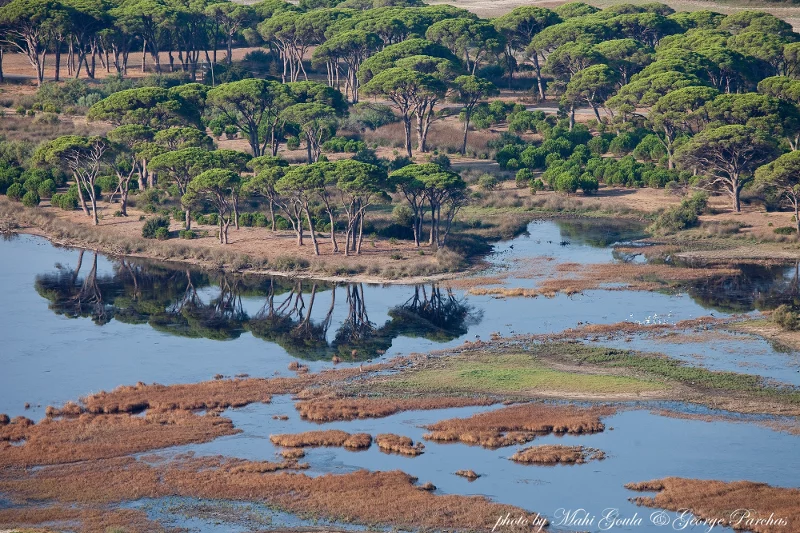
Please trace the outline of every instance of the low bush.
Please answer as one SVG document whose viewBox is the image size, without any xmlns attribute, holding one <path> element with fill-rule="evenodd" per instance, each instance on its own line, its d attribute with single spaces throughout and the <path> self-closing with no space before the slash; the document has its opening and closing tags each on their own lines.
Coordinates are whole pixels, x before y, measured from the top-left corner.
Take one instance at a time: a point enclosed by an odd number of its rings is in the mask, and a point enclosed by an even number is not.
<svg viewBox="0 0 800 533">
<path fill-rule="evenodd" d="M 163 216 L 156 216 L 146 220 L 142 228 L 142 237 L 151 239 L 156 238 L 160 238 L 158 234 L 158 229 L 164 229 L 168 234 L 168 230 L 170 222 L 168 218 Z"/>
<path fill-rule="evenodd" d="M 786 226 L 782 227 L 778 227 L 773 230 L 775 234 L 782 235 L 789 235 L 796 234 L 797 232 L 796 228 L 789 226 Z"/>
<path fill-rule="evenodd" d="M 778 325 L 781 329 L 789 331 L 795 331 L 800 329 L 800 321 L 798 318 L 798 314 L 788 304 L 783 304 L 773 311 L 771 318 L 774 323 Z"/>
<path fill-rule="evenodd" d="M 161 240 L 165 240 L 169 238 L 169 231 L 167 227 L 158 227 L 155 231 L 154 235 L 156 239 Z"/>
<path fill-rule="evenodd" d="M 684 198 L 679 205 L 669 209 L 660 214 L 656 220 L 646 230 L 653 234 L 667 234 L 697 226 L 699 222 L 699 215 L 703 213 L 707 207 L 708 195 L 703 192 L 698 192 L 688 198 Z"/>
<path fill-rule="evenodd" d="M 180 230 L 179 232 L 179 236 L 181 239 L 190 240 L 194 239 L 197 235 L 191 230 Z"/>
</svg>

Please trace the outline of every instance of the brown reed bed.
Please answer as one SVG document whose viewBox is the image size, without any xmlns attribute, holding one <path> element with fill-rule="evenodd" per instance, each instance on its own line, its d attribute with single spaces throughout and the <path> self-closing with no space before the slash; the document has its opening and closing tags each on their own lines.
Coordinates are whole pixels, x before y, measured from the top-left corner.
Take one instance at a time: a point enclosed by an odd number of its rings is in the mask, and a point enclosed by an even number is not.
<svg viewBox="0 0 800 533">
<path fill-rule="evenodd" d="M 736 530 L 744 530 L 759 533 L 783 533 L 800 530 L 800 489 L 773 487 L 767 484 L 744 481 L 728 482 L 670 477 L 646 482 L 626 484 L 626 488 L 637 491 L 658 492 L 654 497 L 637 497 L 633 499 L 636 504 L 653 508 L 663 508 L 671 511 L 690 510 L 695 516 L 705 520 L 718 520 L 718 524 L 729 526 Z"/>
<path fill-rule="evenodd" d="M 36 505 L 18 508 L 0 509 L 0 528 L 16 533 L 44 533 L 60 530 L 68 530 L 73 531 L 77 528 L 80 532 L 93 533 L 106 533 L 112 531 L 123 531 L 127 533 L 162 533 L 167 531 L 162 525 L 147 518 L 146 512 L 132 509 L 111 509 L 103 507 L 83 507 L 79 508 L 61 505 L 43 506 Z M 41 530 L 38 526 L 45 526 Z"/>
<path fill-rule="evenodd" d="M 368 449 L 373 441 L 370 435 L 364 433 L 352 434 L 339 430 L 321 430 L 319 431 L 312 431 L 294 434 L 286 434 L 270 435 L 270 440 L 276 445 L 291 448 L 314 447 L 342 447 L 352 449 Z"/>
<path fill-rule="evenodd" d="M 81 399 L 82 410 L 92 413 L 114 413 L 137 412 L 147 409 L 162 411 L 179 410 L 220 409 L 245 406 L 251 403 L 268 403 L 274 394 L 299 394 L 303 389 L 313 386 L 327 385 L 342 380 L 353 378 L 368 372 L 381 370 L 389 367 L 391 363 L 382 363 L 356 368 L 341 368 L 289 377 L 232 379 L 214 380 L 196 383 L 167 385 L 138 383 L 132 386 L 121 386 L 110 392 L 103 391 Z"/>
<path fill-rule="evenodd" d="M 509 458 L 513 461 L 524 464 L 550 465 L 561 464 L 582 464 L 594 460 L 601 460 L 605 458 L 605 453 L 598 449 L 581 446 L 549 445 L 541 445 L 526 448 L 519 451 Z"/>
<path fill-rule="evenodd" d="M 323 398 L 297 402 L 296 407 L 302 418 L 317 422 L 344 421 L 348 420 L 386 417 L 403 411 L 440 409 L 471 406 L 480 406 L 496 404 L 499 400 L 483 397 L 418 397 L 414 398 Z"/>
<path fill-rule="evenodd" d="M 18 418 L 6 425 L 0 427 L 0 466 L 18 466 L 47 465 L 115 457 L 171 446 L 207 442 L 221 436 L 239 433 L 230 420 L 213 414 L 197 415 L 190 412 L 179 411 L 168 413 L 147 413 L 143 418 L 126 414 L 97 416 L 86 414 L 79 417 L 57 420 L 46 418 L 35 425 L 27 419 Z"/>
<path fill-rule="evenodd" d="M 216 457 L 178 459 L 156 466 L 130 458 L 104 460 L 42 468 L 34 471 L 18 468 L 0 470 L 0 491 L 17 502 L 49 501 L 55 504 L 77 504 L 93 506 L 134 500 L 145 497 L 155 498 L 169 496 L 264 502 L 287 511 L 323 518 L 384 527 L 462 530 L 476 530 L 491 527 L 500 515 L 531 517 L 526 511 L 512 506 L 494 503 L 480 496 L 438 495 L 419 488 L 416 478 L 399 471 L 383 472 L 360 471 L 338 475 L 329 474 L 313 477 L 298 473 L 281 472 L 264 474 L 240 468 L 249 462 Z"/>
<path fill-rule="evenodd" d="M 279 455 L 284 458 L 288 460 L 301 458 L 305 456 L 305 451 L 301 448 L 290 448 L 279 451 Z"/>
<path fill-rule="evenodd" d="M 602 432 L 605 426 L 599 418 L 612 414 L 615 409 L 608 407 L 593 407 L 585 408 L 567 405 L 555 405 L 536 403 L 530 403 L 512 406 L 474 415 L 468 418 L 457 418 L 441 421 L 425 427 L 431 431 L 424 435 L 424 439 L 441 442 L 458 442 L 492 448 L 526 443 L 534 439 L 536 435 L 554 434 L 580 434 Z"/>
<path fill-rule="evenodd" d="M 422 454 L 425 446 L 421 443 L 414 444 L 413 440 L 408 437 L 392 434 L 377 434 L 375 441 L 380 450 L 387 453 L 396 453 L 409 456 L 416 456 Z"/>
</svg>

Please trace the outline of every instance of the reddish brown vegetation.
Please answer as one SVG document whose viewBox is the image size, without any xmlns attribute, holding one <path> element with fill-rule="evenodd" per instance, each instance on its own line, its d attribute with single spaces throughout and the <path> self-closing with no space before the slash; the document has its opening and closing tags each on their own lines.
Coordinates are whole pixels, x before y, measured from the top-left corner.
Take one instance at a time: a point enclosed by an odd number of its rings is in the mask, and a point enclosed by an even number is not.
<svg viewBox="0 0 800 533">
<path fill-rule="evenodd" d="M 0 425 L 5 425 L 9 423 L 10 423 L 10 419 L 8 415 L 3 413 L 4 414 L 0 414 Z"/>
<path fill-rule="evenodd" d="M 320 430 L 294 434 L 287 434 L 271 435 L 270 440 L 277 445 L 292 448 L 326 446 L 342 447 L 354 449 L 367 449 L 371 444 L 372 440 L 370 435 L 362 433 L 356 434 L 352 434 L 339 430 Z"/>
<path fill-rule="evenodd" d="M 297 459 L 301 458 L 305 456 L 305 451 L 300 448 L 290 448 L 288 449 L 282 450 L 278 453 L 285 459 Z"/>
<path fill-rule="evenodd" d="M 783 533 L 800 530 L 800 490 L 775 487 L 766 484 L 744 481 L 726 482 L 711 480 L 702 480 L 671 477 L 642 483 L 631 483 L 625 486 L 631 490 L 659 492 L 655 497 L 638 497 L 634 499 L 635 503 L 649 507 L 656 507 L 674 511 L 689 509 L 695 516 L 708 520 L 723 520 L 722 524 L 731 526 L 733 529 L 753 531 L 759 533 Z M 744 515 L 735 509 L 750 510 L 748 515 Z M 779 520 L 785 520 L 785 524 L 775 523 Z"/>
<path fill-rule="evenodd" d="M 295 377 L 257 378 L 217 380 L 188 384 L 160 385 L 139 383 L 133 386 L 122 386 L 110 392 L 102 392 L 83 398 L 82 402 L 86 411 L 93 413 L 137 412 L 145 409 L 162 410 L 173 410 L 222 409 L 232 407 L 239 407 L 252 403 L 269 402 L 273 394 L 296 394 L 308 386 L 326 384 L 360 375 L 362 371 L 357 368 L 343 368 L 312 374 L 299 375 Z M 386 367 L 383 363 L 364 367 L 364 371 L 380 370 Z"/>
<path fill-rule="evenodd" d="M 399 412 L 413 410 L 427 410 L 469 406 L 493 405 L 497 400 L 485 398 L 451 397 L 436 397 L 432 398 L 366 398 L 320 399 L 298 402 L 296 406 L 302 418 L 318 422 L 326 422 L 359 419 L 385 417 Z"/>
<path fill-rule="evenodd" d="M 516 462 L 527 464 L 540 464 L 551 465 L 560 463 L 569 464 L 582 464 L 591 460 L 601 460 L 605 458 L 605 453 L 597 449 L 580 446 L 550 445 L 543 445 L 529 447 L 519 451 L 512 455 L 510 459 Z"/>
<path fill-rule="evenodd" d="M 473 481 L 481 476 L 474 471 L 470 469 L 466 469 L 468 470 L 459 470 L 455 472 L 455 476 L 456 475 L 467 478 L 468 480 Z"/>
<path fill-rule="evenodd" d="M 322 517 L 358 523 L 412 528 L 477 530 L 492 526 L 500 515 L 528 516 L 524 510 L 510 506 L 492 503 L 482 496 L 433 495 L 416 485 L 416 479 L 399 471 L 385 472 L 360 471 L 346 474 L 311 477 L 298 473 L 283 472 L 268 474 L 255 473 L 246 467 L 249 462 L 213 457 L 183 459 L 155 466 L 129 458 L 93 461 L 89 463 L 63 465 L 31 471 L 20 468 L 0 470 L 0 491 L 18 501 L 51 500 L 62 503 L 80 503 L 94 506 L 146 497 L 177 496 L 266 502 L 292 512 L 307 513 Z"/>
<path fill-rule="evenodd" d="M 53 528 L 74 530 L 76 524 L 80 526 L 78 530 L 88 533 L 105 533 L 111 530 L 121 529 L 128 533 L 158 533 L 166 531 L 161 525 L 148 519 L 144 511 L 129 509 L 110 509 L 99 507 L 90 507 L 78 508 L 58 505 L 46 507 L 34 506 L 0 510 L 0 528 L 7 528 L 31 527 L 46 525 L 47 529 L 35 531 L 53 531 Z"/>
<path fill-rule="evenodd" d="M 599 417 L 613 413 L 612 408 L 582 408 L 573 406 L 530 403 L 512 406 L 488 412 L 476 414 L 468 418 L 459 418 L 442 421 L 426 427 L 432 431 L 425 435 L 425 439 L 444 442 L 459 442 L 493 448 L 529 442 L 537 435 L 552 433 L 562 434 L 567 433 L 575 434 L 603 432 L 604 426 Z"/>
<path fill-rule="evenodd" d="M 47 418 L 35 425 L 27 419 L 16 419 L 0 428 L 0 466 L 14 465 L 19 466 L 57 464 L 76 461 L 116 457 L 128 454 L 183 444 L 207 442 L 220 436 L 238 433 L 230 420 L 214 415 L 199 416 L 189 412 L 169 413 L 149 413 L 143 417 L 132 416 L 127 414 L 98 416 L 86 414 L 76 418 L 54 420 Z"/>
<path fill-rule="evenodd" d="M 415 456 L 423 453 L 424 445 L 420 443 L 414 444 L 413 440 L 407 437 L 394 434 L 378 434 L 375 440 L 381 451 L 398 453 L 404 455 Z"/>
</svg>

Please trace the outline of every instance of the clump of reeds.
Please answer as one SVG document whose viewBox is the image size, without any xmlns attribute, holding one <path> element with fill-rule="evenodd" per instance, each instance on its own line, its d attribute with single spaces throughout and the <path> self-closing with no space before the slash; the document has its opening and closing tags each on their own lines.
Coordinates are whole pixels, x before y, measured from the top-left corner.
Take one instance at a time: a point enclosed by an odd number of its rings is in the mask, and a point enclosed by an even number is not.
<svg viewBox="0 0 800 533">
<path fill-rule="evenodd" d="M 593 433 L 603 431 L 604 427 L 599 416 L 613 413 L 610 408 L 586 408 L 564 405 L 555 405 L 532 403 L 512 406 L 484 413 L 480 413 L 468 418 L 460 418 L 445 420 L 426 427 L 431 431 L 422 437 L 428 440 L 448 442 L 459 442 L 493 448 L 529 442 L 536 436 L 552 433 L 561 434 L 568 433 L 572 434 Z"/>
<path fill-rule="evenodd" d="M 5 425 L 10 423 L 10 419 L 8 415 L 4 413 L 0 413 L 0 425 Z"/>
<path fill-rule="evenodd" d="M 412 456 L 416 456 L 423 453 L 424 445 L 421 443 L 414 444 L 413 440 L 407 437 L 394 434 L 380 434 L 376 436 L 375 441 L 380 450 L 388 453 L 392 452 L 404 455 Z"/>
<path fill-rule="evenodd" d="M 73 417 L 80 416 L 83 411 L 81 407 L 76 402 L 68 401 L 63 407 L 59 408 L 51 406 L 47 406 L 45 410 L 45 415 L 49 418 L 64 416 L 65 417 Z"/>
<path fill-rule="evenodd" d="M 510 459 L 516 462 L 527 464 L 533 464 L 552 465 L 560 463 L 563 464 L 581 464 L 593 460 L 601 460 L 605 458 L 605 453 L 598 449 L 579 446 L 551 445 L 542 445 L 540 446 L 533 446 L 519 451 L 512 455 Z"/>
<path fill-rule="evenodd" d="M 468 293 L 472 295 L 485 295 L 501 297 L 521 297 L 536 298 L 541 294 L 539 290 L 526 288 L 502 288 L 473 287 L 468 290 Z"/>
<path fill-rule="evenodd" d="M 422 490 L 429 491 L 435 491 L 437 487 L 432 483 L 431 482 L 427 482 L 423 484 L 418 487 Z"/>
<path fill-rule="evenodd" d="M 276 445 L 291 448 L 328 446 L 335 447 L 343 447 L 353 449 L 366 449 L 371 445 L 372 439 L 369 434 L 352 434 L 339 430 L 322 430 L 318 431 L 312 431 L 294 434 L 286 434 L 270 435 L 270 440 Z"/>
<path fill-rule="evenodd" d="M 249 461 L 229 467 L 228 471 L 232 474 L 255 473 L 259 474 L 275 472 L 280 470 L 295 469 L 306 469 L 310 466 L 306 463 L 298 463 L 295 461 L 283 461 L 278 463 L 267 461 Z"/>
<path fill-rule="evenodd" d="M 305 451 L 301 448 L 289 448 L 280 451 L 279 453 L 283 458 L 288 460 L 297 459 L 301 458 L 305 456 Z"/>
<path fill-rule="evenodd" d="M 272 419 L 275 420 L 285 421 L 289 419 L 290 418 L 286 415 L 273 415 Z"/>
<path fill-rule="evenodd" d="M 456 475 L 463 477 L 469 480 L 473 481 L 481 476 L 473 470 L 469 469 L 463 469 L 455 472 L 455 476 Z"/>
</svg>

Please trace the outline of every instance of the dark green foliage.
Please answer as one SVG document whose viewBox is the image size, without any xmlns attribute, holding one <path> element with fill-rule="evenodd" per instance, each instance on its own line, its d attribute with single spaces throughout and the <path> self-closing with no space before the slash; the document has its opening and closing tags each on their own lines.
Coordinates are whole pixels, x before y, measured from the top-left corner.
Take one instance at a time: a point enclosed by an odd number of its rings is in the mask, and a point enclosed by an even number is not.
<svg viewBox="0 0 800 533">
<path fill-rule="evenodd" d="M 79 200 L 76 191 L 70 191 L 66 193 L 55 193 L 51 198 L 51 205 L 66 211 L 71 211 L 77 208 L 79 204 Z"/>
<path fill-rule="evenodd" d="M 162 229 L 168 233 L 170 223 L 169 218 L 162 216 L 158 216 L 154 217 L 148 218 L 142 228 L 142 237 L 147 238 L 159 238 L 158 231 Z M 162 236 L 163 232 L 161 232 Z"/>
<path fill-rule="evenodd" d="M 27 207 L 33 207 L 38 206 L 40 202 L 40 198 L 38 194 L 35 190 L 30 190 L 25 193 L 22 198 L 22 204 Z"/>
<path fill-rule="evenodd" d="M 14 201 L 19 201 L 24 193 L 23 185 L 15 182 L 8 187 L 6 191 L 8 198 Z"/>
<path fill-rule="evenodd" d="M 797 233 L 797 229 L 789 226 L 784 226 L 782 227 L 778 227 L 773 230 L 774 233 L 780 235 L 792 235 Z"/>
<path fill-rule="evenodd" d="M 367 148 L 366 144 L 362 141 L 353 139 L 349 139 L 342 137 L 334 137 L 326 141 L 322 146 L 322 150 L 326 152 L 339 153 L 356 153 Z"/>
<path fill-rule="evenodd" d="M 159 240 L 165 240 L 169 238 L 169 231 L 167 227 L 159 227 L 155 230 L 154 234 L 154 237 Z"/>
<path fill-rule="evenodd" d="M 653 234 L 667 234 L 690 228 L 699 224 L 699 216 L 707 208 L 708 196 L 705 192 L 698 192 L 688 198 L 684 198 L 679 205 L 669 209 L 662 213 L 646 230 Z"/>
</svg>

